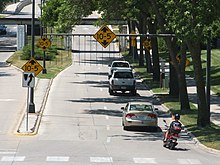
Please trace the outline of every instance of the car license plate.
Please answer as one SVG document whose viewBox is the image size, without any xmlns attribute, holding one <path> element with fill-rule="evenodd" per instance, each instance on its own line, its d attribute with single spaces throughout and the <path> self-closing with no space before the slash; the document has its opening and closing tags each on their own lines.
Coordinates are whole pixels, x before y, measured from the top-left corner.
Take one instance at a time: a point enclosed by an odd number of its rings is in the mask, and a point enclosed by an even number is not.
<svg viewBox="0 0 220 165">
<path fill-rule="evenodd" d="M 122 86 L 121 89 L 126 89 L 126 87 Z"/>
</svg>

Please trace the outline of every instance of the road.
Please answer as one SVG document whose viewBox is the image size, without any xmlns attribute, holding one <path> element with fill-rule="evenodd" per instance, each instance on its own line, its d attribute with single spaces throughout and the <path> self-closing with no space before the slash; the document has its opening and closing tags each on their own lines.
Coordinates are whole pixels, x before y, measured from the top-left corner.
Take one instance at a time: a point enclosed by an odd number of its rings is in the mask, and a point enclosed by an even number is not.
<svg viewBox="0 0 220 165">
<path fill-rule="evenodd" d="M 95 54 L 81 54 L 80 59 L 78 53 L 73 53 L 73 65 L 68 68 L 59 74 L 53 81 L 42 118 L 38 134 L 34 136 L 15 136 L 11 133 L 4 134 L 4 136 L 0 136 L 0 165 L 47 165 L 51 164 L 62 165 L 84 165 L 99 164 L 103 165 L 107 164 L 122 165 L 147 164 L 166 164 L 173 165 L 182 164 L 187 165 L 189 164 L 218 165 L 220 156 L 201 150 L 189 136 L 182 134 L 176 150 L 168 150 L 162 146 L 162 130 L 158 129 L 155 133 L 149 130 L 142 130 L 124 131 L 121 124 L 121 112 L 120 108 L 125 105 L 126 102 L 135 100 L 144 101 L 153 101 L 161 111 L 159 121 L 160 128 L 164 129 L 162 120 L 165 119 L 169 120 L 162 106 L 153 97 L 149 89 L 142 84 L 138 83 L 138 96 L 122 95 L 120 94 L 113 96 L 108 95 L 108 79 L 107 73 L 108 69 L 107 65 L 112 57 L 116 57 L 117 55 Z M 0 102 L 2 109 L 10 111 L 9 116 L 15 120 L 19 116 L 11 114 L 19 114 L 18 108 L 22 108 L 16 104 L 12 106 L 17 107 L 16 112 L 11 109 L 7 109 L 13 101 L 6 103 L 7 99 L 21 100 L 25 101 L 25 91 L 19 87 L 19 73 L 14 75 L 16 71 L 10 67 L 8 68 L 1 68 L 0 78 L 7 77 L 2 73 L 9 74 L 12 69 L 16 86 L 15 88 L 18 94 L 13 93 L 13 98 L 7 91 L 0 97 L 5 102 Z M 84 33 L 90 29 L 99 30 L 91 27 L 77 26 L 75 32 L 79 32 Z M 9 84 L 7 87 L 1 85 L 1 92 L 8 89 L 15 84 Z M 9 129 L 9 123 L 4 124 L 3 116 L 0 124 L 8 126 L 4 129 Z M 0 83 L 6 84 L 1 79 Z"/>
</svg>

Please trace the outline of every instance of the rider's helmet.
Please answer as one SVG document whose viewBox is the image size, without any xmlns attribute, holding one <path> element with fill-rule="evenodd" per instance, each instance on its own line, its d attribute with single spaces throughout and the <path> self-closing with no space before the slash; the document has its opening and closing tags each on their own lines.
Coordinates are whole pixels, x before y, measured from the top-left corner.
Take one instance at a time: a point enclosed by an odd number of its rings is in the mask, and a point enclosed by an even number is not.
<svg viewBox="0 0 220 165">
<path fill-rule="evenodd" d="M 180 115 L 179 114 L 175 114 L 174 119 L 176 120 L 180 120 Z"/>
</svg>

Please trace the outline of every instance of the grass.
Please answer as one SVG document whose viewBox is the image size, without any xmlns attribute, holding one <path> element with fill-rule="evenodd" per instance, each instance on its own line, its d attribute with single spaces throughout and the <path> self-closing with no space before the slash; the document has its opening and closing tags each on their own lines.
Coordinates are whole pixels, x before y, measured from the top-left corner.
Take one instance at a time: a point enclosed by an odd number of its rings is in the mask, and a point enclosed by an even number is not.
<svg viewBox="0 0 220 165">
<path fill-rule="evenodd" d="M 137 62 L 133 62 L 132 58 L 127 54 L 129 53 L 124 53 L 126 54 L 123 54 L 125 59 L 129 61 L 135 70 L 138 74 L 151 89 L 160 99 L 163 104 L 167 107 L 169 108 L 169 112 L 172 114 L 177 113 L 181 114 L 181 121 L 188 130 L 203 144 L 208 147 L 215 149 L 220 150 L 220 127 L 212 123 L 209 127 L 201 128 L 197 126 L 197 114 L 198 114 L 196 106 L 191 103 L 190 102 L 191 111 L 183 112 L 180 109 L 180 105 L 179 100 L 174 98 L 170 98 L 168 94 L 169 89 L 163 89 L 159 87 L 159 83 L 157 82 L 153 82 L 152 79 L 152 74 L 146 72 L 146 68 L 144 67 L 140 68 Z M 212 91 L 213 91 L 220 96 L 220 50 L 214 49 L 211 54 L 211 87 Z M 206 51 L 202 51 L 202 56 L 203 74 L 205 77 L 206 69 Z M 186 67 L 186 74 L 193 76 L 194 74 L 192 63 L 190 66 Z M 168 60 L 168 56 L 166 52 L 159 55 L 161 57 Z M 188 53 L 187 57 L 191 62 L 192 60 L 189 54 Z"/>
<path fill-rule="evenodd" d="M 37 75 L 38 78 L 49 79 L 56 77 L 56 75 L 66 68 L 72 64 L 72 57 L 70 52 L 66 51 L 59 50 L 55 60 L 51 61 L 46 61 L 46 65 L 47 74 L 43 74 L 41 73 Z M 16 51 L 7 61 L 7 62 L 12 64 L 19 68 L 20 68 L 28 61 L 24 60 L 20 60 L 20 54 L 23 52 L 19 51 Z M 41 65 L 42 67 L 43 65 L 43 61 L 39 61 L 37 60 Z"/>
</svg>

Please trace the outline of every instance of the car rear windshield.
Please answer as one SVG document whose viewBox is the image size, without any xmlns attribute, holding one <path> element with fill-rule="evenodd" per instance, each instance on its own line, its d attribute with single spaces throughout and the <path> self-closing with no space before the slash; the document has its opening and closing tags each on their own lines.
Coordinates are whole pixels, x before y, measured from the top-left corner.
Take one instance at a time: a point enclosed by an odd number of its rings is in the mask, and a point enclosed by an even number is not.
<svg viewBox="0 0 220 165">
<path fill-rule="evenodd" d="M 133 104 L 135 105 L 130 105 L 130 110 L 144 111 L 153 111 L 153 109 L 151 105 L 137 104 Z"/>
<path fill-rule="evenodd" d="M 133 78 L 133 76 L 132 72 L 115 72 L 114 77 L 115 78 Z"/>
<path fill-rule="evenodd" d="M 129 64 L 128 63 L 118 62 L 117 63 L 113 63 L 112 67 L 129 67 Z"/>
</svg>

